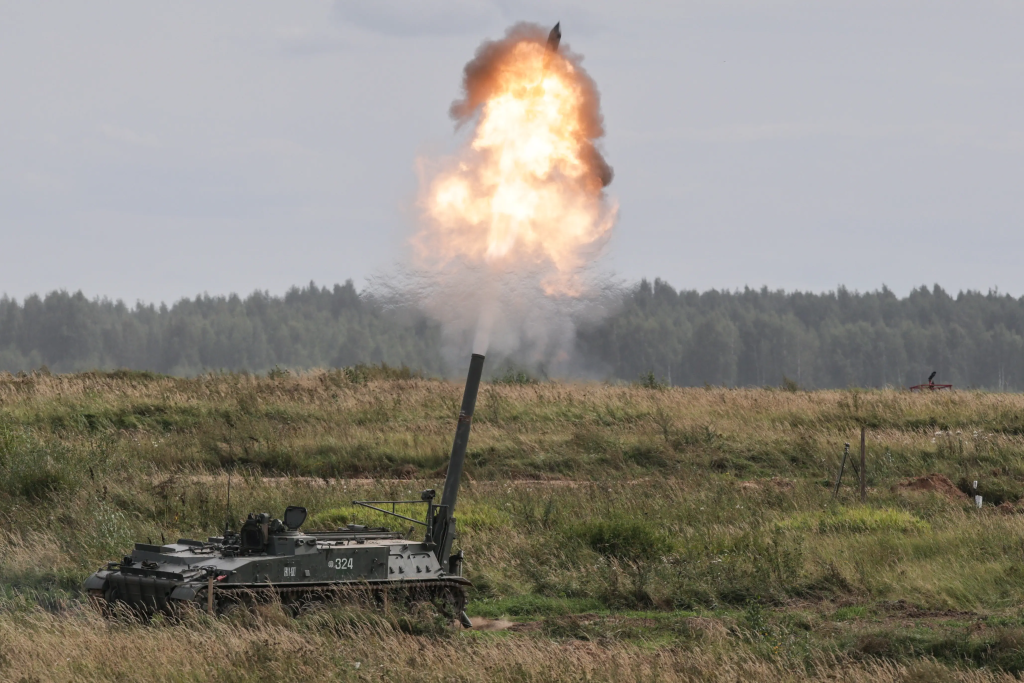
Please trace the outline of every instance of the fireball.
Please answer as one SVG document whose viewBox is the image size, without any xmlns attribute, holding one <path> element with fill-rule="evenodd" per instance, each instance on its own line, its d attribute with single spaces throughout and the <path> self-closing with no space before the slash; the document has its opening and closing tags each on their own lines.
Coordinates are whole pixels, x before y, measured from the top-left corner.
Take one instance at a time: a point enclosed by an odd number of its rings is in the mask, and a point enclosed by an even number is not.
<svg viewBox="0 0 1024 683">
<path fill-rule="evenodd" d="M 465 99 L 453 103 L 452 114 L 461 124 L 473 122 L 472 137 L 461 152 L 425 181 L 421 201 L 423 228 L 414 241 L 421 261 L 442 268 L 456 259 L 497 272 L 539 272 L 541 286 L 547 294 L 576 296 L 581 290 L 579 274 L 597 257 L 615 221 L 617 209 L 604 194 L 612 173 L 594 144 L 603 133 L 596 87 L 572 54 L 549 45 L 539 27 L 519 25 L 502 41 L 485 43 L 465 69 Z"/>
</svg>

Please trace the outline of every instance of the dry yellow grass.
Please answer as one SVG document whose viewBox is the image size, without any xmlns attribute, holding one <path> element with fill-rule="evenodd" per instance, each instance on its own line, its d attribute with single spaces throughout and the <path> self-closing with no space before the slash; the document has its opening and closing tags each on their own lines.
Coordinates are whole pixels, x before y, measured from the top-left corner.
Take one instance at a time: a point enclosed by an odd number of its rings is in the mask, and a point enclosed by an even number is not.
<svg viewBox="0 0 1024 683">
<path fill-rule="evenodd" d="M 988 671 L 960 671 L 925 659 L 909 665 L 823 655 L 803 663 L 785 657 L 765 658 L 700 644 L 690 648 L 654 648 L 637 644 L 558 641 L 506 633 L 464 635 L 439 638 L 407 635 L 379 625 L 347 626 L 324 616 L 307 617 L 301 628 L 264 621 L 247 625 L 208 622 L 203 619 L 180 625 L 142 626 L 107 622 L 90 613 L 77 611 L 56 615 L 39 612 L 0 620 L 0 679 L 14 681 L 62 682 L 67 681 L 421 681 L 425 682 L 574 681 L 677 681 L 698 682 L 777 681 L 890 682 L 895 683 L 957 681 L 979 683 L 1019 680 L 1012 676 Z"/>
<path fill-rule="evenodd" d="M 470 607 L 482 616 L 532 622 L 528 628 L 429 636 L 405 633 L 386 619 L 332 609 L 289 622 L 271 614 L 244 623 L 207 621 L 202 615 L 177 624 L 106 622 L 84 608 L 76 593 L 84 576 L 140 539 L 214 534 L 224 523 L 227 466 L 233 473 L 233 515 L 303 504 L 327 527 L 352 513 L 352 498 L 410 497 L 441 480 L 461 391 L 458 384 L 422 379 L 358 381 L 335 371 L 285 377 L 214 375 L 185 379 L 107 374 L 0 376 L 0 681 L 161 680 L 686 681 L 991 681 L 1016 679 L 982 667 L 1022 671 L 1024 573 L 1018 571 L 1024 519 L 926 495 L 906 497 L 889 490 L 902 477 L 936 471 L 954 478 L 979 479 L 995 494 L 1013 497 L 1024 488 L 1024 396 L 963 392 L 918 395 L 893 391 L 786 392 L 766 389 L 657 389 L 584 383 L 486 384 L 480 393 L 459 515 L 467 569 L 477 586 Z M 834 476 L 845 440 L 854 443 L 861 424 L 869 425 L 869 506 L 857 508 L 847 487 L 830 507 L 827 480 Z M 612 520 L 631 532 L 650 532 L 660 555 L 643 561 L 600 553 L 588 539 L 595 525 Z M 593 623 L 575 617 L 597 611 Z"/>
</svg>

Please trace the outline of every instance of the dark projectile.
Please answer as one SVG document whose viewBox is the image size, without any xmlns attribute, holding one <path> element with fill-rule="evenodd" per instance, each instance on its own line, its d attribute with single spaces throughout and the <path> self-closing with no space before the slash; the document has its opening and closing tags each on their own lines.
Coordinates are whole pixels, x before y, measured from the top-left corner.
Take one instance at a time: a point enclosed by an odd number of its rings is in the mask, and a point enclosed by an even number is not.
<svg viewBox="0 0 1024 683">
<path fill-rule="evenodd" d="M 560 23 L 558 21 L 549 34 L 547 41 L 548 46 L 552 51 L 557 51 L 561 38 Z"/>
</svg>

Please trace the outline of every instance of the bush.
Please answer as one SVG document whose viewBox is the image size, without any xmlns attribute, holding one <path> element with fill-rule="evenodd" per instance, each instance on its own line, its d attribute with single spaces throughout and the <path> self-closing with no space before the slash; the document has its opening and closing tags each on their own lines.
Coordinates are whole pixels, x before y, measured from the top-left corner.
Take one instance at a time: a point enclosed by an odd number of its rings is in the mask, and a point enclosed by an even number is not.
<svg viewBox="0 0 1024 683">
<path fill-rule="evenodd" d="M 494 384 L 519 385 L 528 385 L 537 384 L 537 380 L 530 375 L 526 371 L 509 366 L 501 376 L 493 381 Z"/>
<path fill-rule="evenodd" d="M 660 528 L 645 520 L 618 517 L 609 519 L 588 522 L 578 527 L 576 533 L 591 549 L 605 556 L 622 561 L 634 563 L 651 562 L 672 552 L 672 543 Z"/>
<path fill-rule="evenodd" d="M 68 447 L 61 444 L 47 444 L 39 441 L 28 432 L 19 432 L 0 422 L 0 490 L 3 494 L 23 497 L 33 500 L 41 500 L 57 494 L 68 493 L 78 489 L 83 481 L 83 470 L 87 470 L 87 465 L 74 455 Z"/>
<path fill-rule="evenodd" d="M 647 589 L 650 580 L 661 565 L 661 560 L 673 552 L 673 544 L 661 528 L 647 520 L 629 517 L 623 515 L 601 520 L 589 521 L 575 528 L 575 535 L 594 551 L 609 559 L 598 572 L 602 586 L 596 594 L 607 606 L 633 609 L 650 607 L 655 603 Z M 624 584 L 622 579 L 626 579 L 629 584 Z"/>
<path fill-rule="evenodd" d="M 804 553 L 798 539 L 781 528 L 768 532 L 760 527 L 727 537 L 694 537 L 681 551 L 677 560 L 672 599 L 677 607 L 716 606 L 720 604 L 746 605 L 753 601 L 780 602 L 789 596 L 803 592 Z"/>
<path fill-rule="evenodd" d="M 640 467 L 652 469 L 663 468 L 669 464 L 661 448 L 654 444 L 636 444 L 625 449 L 622 457 Z"/>
<path fill-rule="evenodd" d="M 665 388 L 667 386 L 658 380 L 652 370 L 641 374 L 636 385 L 643 388 L 660 390 Z"/>
<path fill-rule="evenodd" d="M 783 375 L 781 390 L 793 393 L 801 390 L 799 384 L 795 381 Z"/>
<path fill-rule="evenodd" d="M 284 379 L 290 376 L 290 373 L 288 369 L 282 368 L 278 365 L 276 365 L 271 369 L 267 373 L 267 378 L 274 380 Z"/>
</svg>

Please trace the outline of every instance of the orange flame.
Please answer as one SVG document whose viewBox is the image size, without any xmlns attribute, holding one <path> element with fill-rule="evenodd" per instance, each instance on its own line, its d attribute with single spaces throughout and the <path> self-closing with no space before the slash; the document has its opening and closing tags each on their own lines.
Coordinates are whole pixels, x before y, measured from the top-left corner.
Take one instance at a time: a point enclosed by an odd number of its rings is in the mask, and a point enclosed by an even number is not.
<svg viewBox="0 0 1024 683">
<path fill-rule="evenodd" d="M 593 144 L 603 134 L 596 87 L 580 66 L 578 57 L 547 47 L 541 28 L 523 24 L 512 29 L 505 40 L 484 44 L 465 70 L 466 99 L 453 105 L 453 116 L 463 122 L 478 114 L 472 140 L 456 161 L 427 182 L 422 202 L 426 225 L 414 241 L 422 258 L 442 266 L 457 258 L 501 271 L 542 270 L 540 285 L 547 294 L 579 295 L 579 272 L 599 253 L 615 221 L 617 209 L 606 200 L 603 187 L 610 181 L 611 171 Z"/>
</svg>

